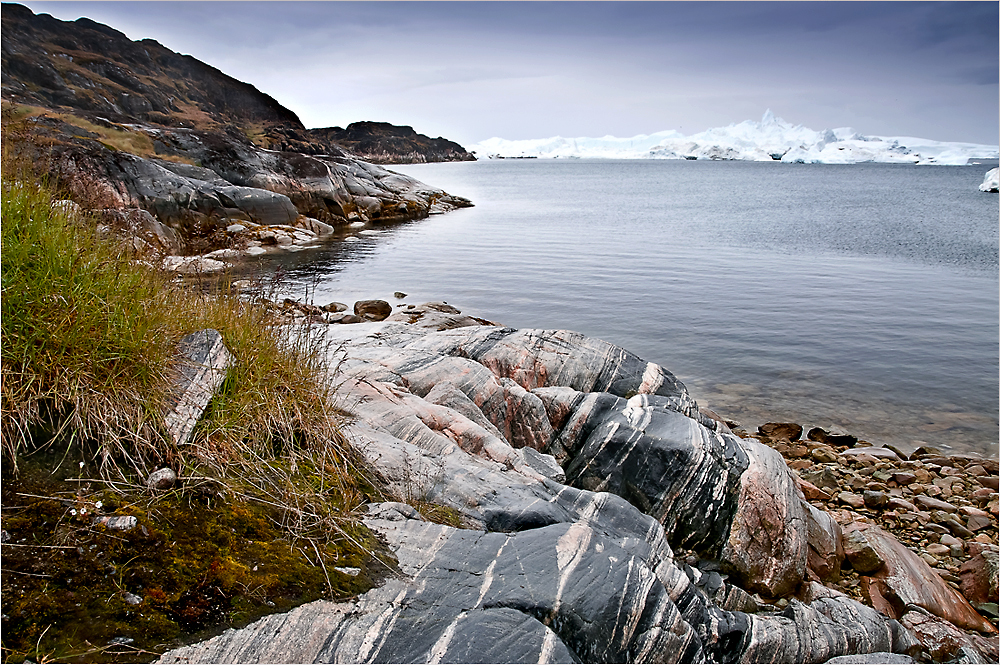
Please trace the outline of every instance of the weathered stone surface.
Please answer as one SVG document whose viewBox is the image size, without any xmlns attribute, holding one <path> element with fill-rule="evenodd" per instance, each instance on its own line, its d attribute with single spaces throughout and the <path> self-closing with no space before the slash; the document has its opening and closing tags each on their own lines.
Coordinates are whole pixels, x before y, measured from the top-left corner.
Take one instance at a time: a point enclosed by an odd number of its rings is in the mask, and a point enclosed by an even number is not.
<svg viewBox="0 0 1000 665">
<path fill-rule="evenodd" d="M 274 619 L 220 637 L 164 656 L 164 661 L 221 659 L 254 663 L 291 652 L 295 660 L 332 662 L 525 661 L 819 662 L 841 654 L 909 648 L 900 626 L 846 597 L 815 598 L 809 606 L 794 602 L 779 616 L 741 613 L 758 608 L 733 574 L 728 581 L 675 564 L 668 536 L 712 550 L 712 538 L 726 542 L 729 520 L 745 535 L 751 522 L 773 531 L 777 544 L 753 543 L 753 561 L 771 587 L 802 580 L 808 545 L 805 505 L 778 454 L 752 440 L 745 442 L 701 424 L 697 406 L 670 374 L 603 343 L 565 332 L 469 328 L 433 332 L 413 326 L 385 322 L 323 328 L 320 333 L 345 354 L 337 368 L 343 408 L 355 416 L 345 433 L 398 494 L 449 505 L 480 531 L 429 524 L 402 503 L 374 506 L 369 524 L 395 551 L 403 578 L 363 595 L 346 610 L 326 605 L 287 624 Z M 634 485 L 632 503 L 614 494 L 566 486 L 552 479 L 553 463 L 543 450 L 562 449 L 570 472 L 579 459 L 586 476 L 610 486 Z M 726 492 L 769 499 L 741 514 L 726 513 Z M 515 425 L 522 418 L 547 423 L 549 434 L 533 438 Z M 631 475 L 597 472 L 604 459 L 619 459 Z M 643 477 L 639 456 L 620 447 L 641 450 L 654 471 Z M 641 513 L 636 496 L 645 496 L 657 519 Z M 829 547 L 832 525 L 815 518 Z M 632 433 L 617 440 L 608 422 Z M 781 559 L 795 555 L 803 570 Z"/>
<path fill-rule="evenodd" d="M 355 315 L 365 320 L 374 321 L 380 321 L 386 319 L 392 312 L 392 305 L 383 300 L 363 300 L 355 303 L 353 308 Z"/>
<path fill-rule="evenodd" d="M 866 490 L 863 494 L 864 505 L 870 509 L 881 510 L 886 508 L 889 502 L 889 498 L 883 491 Z"/>
<path fill-rule="evenodd" d="M 826 661 L 826 665 L 908 665 L 918 662 L 911 657 L 905 654 L 897 654 L 884 652 L 866 654 L 838 656 Z"/>
<path fill-rule="evenodd" d="M 735 568 L 747 586 L 776 597 L 790 593 L 804 580 L 808 555 L 806 504 L 798 495 L 796 485 L 781 456 L 773 450 L 751 439 L 742 441 L 749 463 L 740 480 L 740 491 L 737 511 L 733 518 L 730 535 L 723 551 L 723 559 Z"/>
<path fill-rule="evenodd" d="M 562 449 L 572 451 L 573 458 L 566 468 L 568 482 L 574 486 L 595 491 L 608 491 L 623 497 L 661 522 L 675 545 L 715 554 L 725 540 L 740 491 L 741 473 L 745 483 L 748 457 L 735 437 L 716 434 L 673 408 L 670 399 L 654 395 L 637 395 L 627 400 L 604 394 L 590 405 L 584 402 L 576 413 L 586 413 L 587 421 L 577 442 L 563 435 L 558 442 Z M 759 552 L 742 549 L 739 553 L 743 562 Z M 567 427 L 564 431 L 576 432 L 575 428 Z"/>
<path fill-rule="evenodd" d="M 408 306 L 393 313 L 387 320 L 410 323 L 427 329 L 438 330 L 483 325 L 489 322 L 474 317 L 463 315 L 458 309 L 443 302 L 428 302 L 418 305 Z"/>
<path fill-rule="evenodd" d="M 899 461 L 899 457 L 892 451 L 886 448 L 878 447 L 865 447 L 861 448 L 856 448 L 848 450 L 842 452 L 841 455 L 848 458 L 857 457 L 867 455 L 876 459 Z"/>
<path fill-rule="evenodd" d="M 749 663 L 778 662 L 809 663 L 822 662 L 841 655 L 881 652 L 905 652 L 913 649 L 915 643 L 900 624 L 894 621 L 888 621 L 873 609 L 844 596 L 817 599 L 809 605 L 804 605 L 793 599 L 780 615 L 763 616 L 753 615 L 751 644 L 741 656 L 739 662 Z"/>
<path fill-rule="evenodd" d="M 831 433 L 822 428 L 816 427 L 809 430 L 806 437 L 810 440 L 835 446 L 843 446 L 850 447 L 855 445 L 858 441 L 857 437 L 852 435 Z"/>
<path fill-rule="evenodd" d="M 223 271 L 230 267 L 230 263 L 211 258 L 199 256 L 168 256 L 163 259 L 162 266 L 166 270 L 183 274 L 192 275 L 216 273 Z"/>
<path fill-rule="evenodd" d="M 963 595 L 972 604 L 996 602 L 1000 593 L 998 589 L 998 576 L 1000 576 L 1000 567 L 998 567 L 998 553 L 1000 549 L 991 545 L 983 545 L 977 554 L 960 566 L 961 590 Z"/>
<path fill-rule="evenodd" d="M 811 483 L 796 476 L 796 482 L 799 489 L 807 500 L 812 501 L 825 501 L 831 498 L 830 494 L 817 487 Z"/>
<path fill-rule="evenodd" d="M 916 505 L 925 510 L 939 510 L 951 513 L 957 512 L 957 507 L 950 503 L 924 495 L 919 495 L 915 497 L 914 501 Z"/>
<path fill-rule="evenodd" d="M 869 595 L 875 608 L 893 618 L 900 619 L 910 605 L 919 606 L 959 627 L 993 634 L 997 630 L 972 608 L 968 601 L 952 589 L 916 554 L 901 544 L 890 534 L 875 526 L 857 523 L 851 533 L 862 537 L 884 563 L 883 567 L 872 573 L 869 585 L 876 592 Z M 850 551 L 845 541 L 845 548 L 850 558 Z"/>
<path fill-rule="evenodd" d="M 225 345 L 219 332 L 210 328 L 190 334 L 181 340 L 179 347 L 178 377 L 170 409 L 164 419 L 168 433 L 176 445 L 185 444 L 214 394 L 225 379 L 232 357 Z"/>
<path fill-rule="evenodd" d="M 147 479 L 147 487 L 152 490 L 164 490 L 172 488 L 177 480 L 177 474 L 172 468 L 162 468 L 151 473 Z"/>
<path fill-rule="evenodd" d="M 126 516 L 115 515 L 111 516 L 102 516 L 95 518 L 94 523 L 102 525 L 111 530 L 128 531 L 134 528 L 138 525 L 138 519 L 134 516 Z"/>
<path fill-rule="evenodd" d="M 837 462 L 838 453 L 832 448 L 828 446 L 818 446 L 809 453 L 812 460 L 819 463 Z"/>
<path fill-rule="evenodd" d="M 759 426 L 757 432 L 773 441 L 780 441 L 793 442 L 798 441 L 801 437 L 803 430 L 802 426 L 795 423 L 782 423 L 770 422 Z"/>
<path fill-rule="evenodd" d="M 874 572 L 881 568 L 885 563 L 879 553 L 869 541 L 864 532 L 864 525 L 853 523 L 844 531 L 842 543 L 846 557 L 856 571 L 863 573 L 869 573 Z"/>
<path fill-rule="evenodd" d="M 838 501 L 843 504 L 858 509 L 864 506 L 864 501 L 863 496 L 850 492 L 841 492 L 838 496 Z"/>
<path fill-rule="evenodd" d="M 937 662 L 944 662 L 956 656 L 960 649 L 966 649 L 973 658 L 970 662 L 996 663 L 998 656 L 997 641 L 995 637 L 987 638 L 963 632 L 947 621 L 936 616 L 919 606 L 908 606 L 901 622 L 921 644 Z"/>
<path fill-rule="evenodd" d="M 809 551 L 806 563 L 809 570 L 819 579 L 825 581 L 831 580 L 835 581 L 840 579 L 840 566 L 846 556 L 843 543 L 843 534 L 840 527 L 830 514 L 806 503 L 806 535 L 809 546 Z"/>
</svg>

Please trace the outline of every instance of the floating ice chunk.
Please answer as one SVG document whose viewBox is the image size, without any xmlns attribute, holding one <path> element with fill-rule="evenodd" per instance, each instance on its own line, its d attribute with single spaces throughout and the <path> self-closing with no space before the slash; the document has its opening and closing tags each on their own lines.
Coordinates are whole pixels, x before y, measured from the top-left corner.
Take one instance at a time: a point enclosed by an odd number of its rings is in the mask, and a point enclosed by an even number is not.
<svg viewBox="0 0 1000 665">
<path fill-rule="evenodd" d="M 983 183 L 979 184 L 979 189 L 984 192 L 1000 192 L 1000 169 L 994 168 L 986 173 Z"/>
</svg>

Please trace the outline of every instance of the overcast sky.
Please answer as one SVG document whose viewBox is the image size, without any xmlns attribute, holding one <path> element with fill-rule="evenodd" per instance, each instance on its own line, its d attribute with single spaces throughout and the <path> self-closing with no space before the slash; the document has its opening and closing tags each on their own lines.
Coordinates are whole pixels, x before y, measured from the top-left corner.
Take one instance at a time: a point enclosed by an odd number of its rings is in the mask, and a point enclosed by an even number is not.
<svg viewBox="0 0 1000 665">
<path fill-rule="evenodd" d="M 27 2 L 23 5 L 68 21 L 85 16 L 118 29 L 133 39 L 153 38 L 172 50 L 192 55 L 269 94 L 299 115 L 307 127 L 342 126 L 363 119 L 412 125 L 417 131 L 469 144 L 495 136 L 510 139 L 644 134 L 671 129 L 687 134 L 760 117 L 767 107 L 784 120 L 816 129 L 850 126 L 863 133 L 997 144 L 999 123 L 998 2 L 848 2 L 840 3 L 586 2 L 442 2 Z"/>
</svg>

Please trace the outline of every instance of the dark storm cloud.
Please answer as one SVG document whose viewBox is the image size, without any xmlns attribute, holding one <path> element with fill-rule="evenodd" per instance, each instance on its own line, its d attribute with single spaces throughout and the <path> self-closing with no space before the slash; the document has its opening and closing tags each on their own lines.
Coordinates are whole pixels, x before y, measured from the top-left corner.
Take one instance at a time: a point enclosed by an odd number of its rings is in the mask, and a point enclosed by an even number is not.
<svg viewBox="0 0 1000 665">
<path fill-rule="evenodd" d="M 414 125 L 418 130 L 470 143 L 495 135 L 513 139 L 552 136 L 631 135 L 675 128 L 687 134 L 759 116 L 768 106 L 785 119 L 815 128 L 851 126 L 866 133 L 924 136 L 935 139 L 997 143 L 998 86 L 997 2 L 924 3 L 890 2 L 743 2 L 425 3 L 419 2 L 305 3 L 180 2 L 55 3 L 27 1 L 28 7 L 70 20 L 84 15 L 113 26 L 135 39 L 153 37 L 171 49 L 189 53 L 257 86 L 294 110 L 311 127 L 371 119 Z"/>
</svg>

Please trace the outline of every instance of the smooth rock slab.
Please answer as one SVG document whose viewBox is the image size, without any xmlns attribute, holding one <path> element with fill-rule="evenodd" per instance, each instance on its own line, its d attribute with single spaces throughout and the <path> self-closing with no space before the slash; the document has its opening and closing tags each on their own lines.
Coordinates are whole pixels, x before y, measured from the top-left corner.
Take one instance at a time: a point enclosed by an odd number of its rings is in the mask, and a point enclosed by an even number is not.
<svg viewBox="0 0 1000 665">
<path fill-rule="evenodd" d="M 211 328 L 193 333 L 182 339 L 178 346 L 180 354 L 179 373 L 170 410 L 164 419 L 167 430 L 175 445 L 182 445 L 187 442 L 197 422 L 201 417 L 212 397 L 225 379 L 232 357 L 225 345 L 219 332 Z"/>
<path fill-rule="evenodd" d="M 997 630 L 973 608 L 966 599 L 949 587 L 920 557 L 897 541 L 892 535 L 875 526 L 856 523 L 857 529 L 851 533 L 863 539 L 885 564 L 869 578 L 862 578 L 862 592 L 867 594 L 875 608 L 892 618 L 900 619 L 910 606 L 917 606 L 925 609 L 934 615 L 962 628 L 995 634 Z"/>
</svg>

